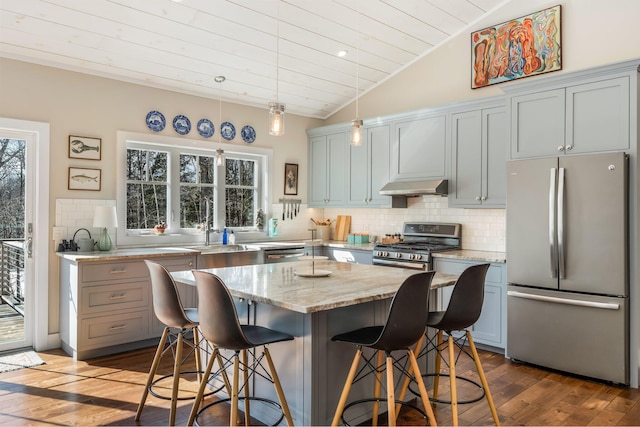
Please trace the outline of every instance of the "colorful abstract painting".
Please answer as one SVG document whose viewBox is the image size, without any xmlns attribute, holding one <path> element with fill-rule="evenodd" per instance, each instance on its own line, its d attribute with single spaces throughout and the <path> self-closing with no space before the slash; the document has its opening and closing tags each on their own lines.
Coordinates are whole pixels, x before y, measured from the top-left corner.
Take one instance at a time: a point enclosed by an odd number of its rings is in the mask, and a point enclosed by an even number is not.
<svg viewBox="0 0 640 427">
<path fill-rule="evenodd" d="M 471 33 L 472 47 L 472 89 L 478 88 L 494 84 L 554 71 L 561 70 L 561 6 L 559 5 L 491 27 Z"/>
</svg>

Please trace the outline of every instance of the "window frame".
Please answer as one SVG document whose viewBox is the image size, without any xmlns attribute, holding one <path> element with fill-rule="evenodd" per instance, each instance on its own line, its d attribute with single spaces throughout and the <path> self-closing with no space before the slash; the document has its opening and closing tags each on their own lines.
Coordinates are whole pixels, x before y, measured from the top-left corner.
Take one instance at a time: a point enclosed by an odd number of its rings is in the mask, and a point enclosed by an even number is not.
<svg viewBox="0 0 640 427">
<path fill-rule="evenodd" d="M 256 180 L 258 189 L 256 196 L 256 208 L 267 212 L 270 205 L 271 175 L 270 171 L 273 157 L 273 150 L 251 146 L 233 145 L 215 142 L 132 132 L 117 131 L 117 205 L 122 208 L 117 209 L 118 224 L 126 224 L 125 216 L 127 176 L 126 177 L 127 148 L 139 148 L 169 152 L 168 164 L 169 172 L 168 202 L 169 215 L 173 212 L 179 212 L 180 196 L 180 174 L 179 167 L 171 167 L 177 161 L 179 154 L 196 154 L 214 156 L 219 148 L 224 150 L 224 155 L 231 158 L 238 157 L 254 160 L 256 164 Z M 167 218 L 170 232 L 160 235 L 147 231 L 131 231 L 126 229 L 126 225 L 116 229 L 117 245 L 121 247 L 170 244 L 203 244 L 205 235 L 200 231 L 178 228 L 180 222 L 177 216 Z M 216 167 L 214 183 L 214 206 L 224 206 L 225 188 L 224 166 Z M 266 230 L 260 231 L 244 227 L 230 228 L 243 231 L 243 239 L 258 239 L 266 237 Z M 214 228 L 224 228 L 225 209 L 215 209 Z M 218 241 L 212 232 L 211 243 Z"/>
</svg>

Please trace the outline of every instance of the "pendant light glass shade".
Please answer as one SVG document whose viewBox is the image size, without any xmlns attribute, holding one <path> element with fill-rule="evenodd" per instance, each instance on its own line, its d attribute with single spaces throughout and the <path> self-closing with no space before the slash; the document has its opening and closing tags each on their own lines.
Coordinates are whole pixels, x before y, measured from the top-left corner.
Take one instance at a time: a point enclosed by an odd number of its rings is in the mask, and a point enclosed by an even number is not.
<svg viewBox="0 0 640 427">
<path fill-rule="evenodd" d="M 217 152 L 216 161 L 216 165 L 218 166 L 222 166 L 224 162 L 224 158 L 223 155 L 224 151 L 221 149 L 217 149 L 216 152 Z"/>
<path fill-rule="evenodd" d="M 356 119 L 352 120 L 352 130 L 351 145 L 354 146 L 360 146 L 362 145 L 362 141 L 361 128 L 363 124 L 363 121 L 359 119 Z"/>
<path fill-rule="evenodd" d="M 279 136 L 284 134 L 285 128 L 285 124 L 284 120 L 285 116 L 285 104 L 273 103 L 273 102 L 269 104 L 269 134 L 275 136 Z"/>
</svg>

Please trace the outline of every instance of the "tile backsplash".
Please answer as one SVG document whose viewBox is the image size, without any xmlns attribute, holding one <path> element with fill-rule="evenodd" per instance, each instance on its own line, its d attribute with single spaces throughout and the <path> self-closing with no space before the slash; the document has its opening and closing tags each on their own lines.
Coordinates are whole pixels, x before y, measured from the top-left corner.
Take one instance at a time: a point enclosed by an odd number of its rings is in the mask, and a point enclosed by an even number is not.
<svg viewBox="0 0 640 427">
<path fill-rule="evenodd" d="M 80 199 L 56 199 L 56 213 L 55 226 L 63 228 L 63 235 L 62 239 L 71 240 L 77 231 L 82 228 L 87 229 L 90 233 L 92 238 L 96 240 L 99 236 L 101 230 L 97 227 L 93 227 L 93 217 L 96 206 L 116 206 L 116 200 Z M 116 245 L 116 229 L 108 229 L 109 234 Z M 82 231 L 78 233 L 78 238 L 83 237 L 87 237 L 86 232 Z"/>
<path fill-rule="evenodd" d="M 506 242 L 506 209 L 472 209 L 448 208 L 448 197 L 433 196 L 409 197 L 407 208 L 382 209 L 378 208 L 309 208 L 302 204 L 296 217 L 282 219 L 283 207 L 281 203 L 272 204 L 270 218 L 278 218 L 278 239 L 311 239 L 310 229 L 315 227 L 310 218 L 335 220 L 338 215 L 351 215 L 351 232 L 380 236 L 387 234 L 401 233 L 403 223 L 410 221 L 462 223 L 462 247 L 466 249 L 505 252 Z M 116 200 L 72 199 L 56 199 L 56 226 L 64 228 L 63 238 L 69 240 L 78 229 L 87 228 L 95 239 L 100 230 L 93 227 L 93 213 L 97 205 L 116 206 Z M 115 242 L 115 230 L 108 230 Z"/>
<path fill-rule="evenodd" d="M 404 222 L 412 221 L 417 222 L 449 222 L 462 224 L 462 247 L 466 249 L 504 252 L 506 247 L 506 209 L 472 209 L 448 208 L 448 198 L 439 196 L 422 196 L 409 198 L 407 208 L 390 208 L 386 209 L 376 208 L 327 208 L 323 209 L 313 208 L 307 208 L 303 205 L 297 217 L 279 222 L 279 238 L 300 239 L 310 239 L 309 229 L 314 226 L 310 219 L 336 219 L 337 215 L 351 215 L 351 232 L 380 236 L 387 234 L 402 233 L 402 226 Z M 275 203 L 272 207 L 273 216 L 282 219 L 282 206 Z"/>
</svg>

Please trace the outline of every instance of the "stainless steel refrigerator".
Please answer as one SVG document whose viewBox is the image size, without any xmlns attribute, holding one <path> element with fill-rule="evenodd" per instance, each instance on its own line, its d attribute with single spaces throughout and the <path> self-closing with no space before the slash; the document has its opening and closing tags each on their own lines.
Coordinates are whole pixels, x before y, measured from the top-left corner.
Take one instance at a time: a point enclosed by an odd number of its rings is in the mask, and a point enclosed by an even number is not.
<svg viewBox="0 0 640 427">
<path fill-rule="evenodd" d="M 629 384 L 629 302 L 627 209 L 628 191 L 627 154 L 620 152 L 589 155 L 578 155 L 507 162 L 507 195 L 507 357 L 563 371 L 622 384 Z"/>
</svg>

